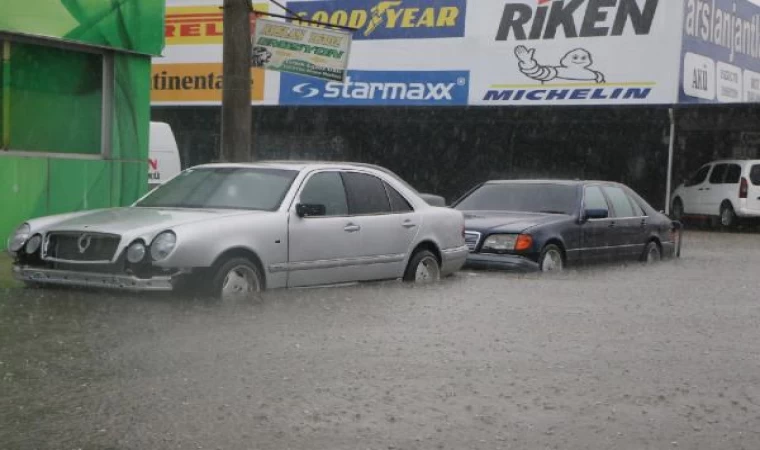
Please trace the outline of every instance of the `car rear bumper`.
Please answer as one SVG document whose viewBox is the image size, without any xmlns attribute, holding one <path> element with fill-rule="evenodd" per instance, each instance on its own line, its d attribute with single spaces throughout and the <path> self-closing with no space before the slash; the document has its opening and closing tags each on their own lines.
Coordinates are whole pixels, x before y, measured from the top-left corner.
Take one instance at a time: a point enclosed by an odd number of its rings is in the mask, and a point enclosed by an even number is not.
<svg viewBox="0 0 760 450">
<path fill-rule="evenodd" d="M 470 249 L 465 245 L 457 248 L 442 250 L 441 274 L 445 276 L 460 270 L 464 264 Z"/>
<path fill-rule="evenodd" d="M 143 279 L 128 275 L 121 275 L 48 269 L 14 265 L 13 270 L 14 278 L 19 281 L 37 284 L 81 287 L 130 291 L 171 291 L 174 287 L 171 276 L 157 276 L 147 279 Z"/>
<path fill-rule="evenodd" d="M 539 264 L 528 258 L 517 255 L 500 255 L 492 254 L 470 253 L 466 258 L 465 268 L 481 270 L 499 270 L 519 272 L 535 272 L 540 271 Z"/>
<path fill-rule="evenodd" d="M 735 210 L 735 212 L 738 217 L 747 218 L 760 218 L 760 210 L 752 209 L 744 207 L 740 207 Z"/>
</svg>

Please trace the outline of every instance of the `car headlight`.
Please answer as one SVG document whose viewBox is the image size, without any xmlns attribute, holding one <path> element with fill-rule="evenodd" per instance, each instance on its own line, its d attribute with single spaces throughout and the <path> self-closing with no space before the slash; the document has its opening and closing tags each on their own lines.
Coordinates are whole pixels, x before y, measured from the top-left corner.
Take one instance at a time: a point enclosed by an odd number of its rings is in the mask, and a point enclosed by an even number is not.
<svg viewBox="0 0 760 450">
<path fill-rule="evenodd" d="M 161 261 L 167 258 L 176 245 L 176 235 L 170 231 L 166 231 L 159 234 L 153 241 L 151 245 L 151 256 L 154 261 Z"/>
<path fill-rule="evenodd" d="M 13 252 L 17 252 L 22 249 L 22 248 L 30 236 L 31 230 L 29 223 L 25 223 L 16 229 L 13 235 L 9 238 L 8 243 L 8 247 L 9 251 Z"/>
<path fill-rule="evenodd" d="M 128 247 L 127 252 L 127 261 L 133 264 L 139 263 L 145 258 L 147 251 L 146 247 L 142 241 L 135 241 Z"/>
<path fill-rule="evenodd" d="M 41 245 L 42 241 L 42 235 L 36 234 L 30 238 L 27 242 L 24 248 L 25 252 L 30 255 L 36 253 L 39 249 Z"/>
<path fill-rule="evenodd" d="M 529 250 L 533 244 L 533 240 L 532 236 L 525 234 L 495 234 L 487 237 L 481 248 L 481 252 L 488 252 L 499 253 L 511 251 L 522 251 Z"/>
<path fill-rule="evenodd" d="M 495 234 L 487 237 L 482 246 L 482 251 L 499 252 L 511 251 L 514 250 L 518 235 L 516 234 Z"/>
</svg>

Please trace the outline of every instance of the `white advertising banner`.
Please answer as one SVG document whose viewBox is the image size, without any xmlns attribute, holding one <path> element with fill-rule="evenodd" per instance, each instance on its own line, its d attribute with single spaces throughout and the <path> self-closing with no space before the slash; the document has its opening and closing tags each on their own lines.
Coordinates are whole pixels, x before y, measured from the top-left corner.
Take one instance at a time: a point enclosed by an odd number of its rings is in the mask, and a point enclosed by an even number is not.
<svg viewBox="0 0 760 450">
<path fill-rule="evenodd" d="M 470 103 L 482 105 L 548 105 L 665 104 L 675 103 L 678 83 L 680 36 L 677 26 L 682 21 L 683 7 L 681 1 L 667 0 L 530 0 L 516 1 L 492 0 L 478 3 L 468 11 L 467 39 L 479 59 L 472 64 Z"/>
</svg>

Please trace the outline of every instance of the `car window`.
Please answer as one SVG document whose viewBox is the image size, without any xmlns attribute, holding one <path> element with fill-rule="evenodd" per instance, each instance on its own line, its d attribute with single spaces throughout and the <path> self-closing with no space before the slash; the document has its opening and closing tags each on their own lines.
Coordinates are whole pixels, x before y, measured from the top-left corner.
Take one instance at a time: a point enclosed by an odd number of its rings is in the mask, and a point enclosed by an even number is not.
<svg viewBox="0 0 760 450">
<path fill-rule="evenodd" d="M 724 180 L 724 184 L 738 184 L 740 180 L 741 174 L 741 166 L 734 164 L 729 164 L 727 167 L 725 176 Z"/>
<path fill-rule="evenodd" d="M 488 183 L 483 185 L 458 202 L 455 207 L 457 210 L 474 211 L 512 211 L 551 214 L 562 214 L 571 215 L 576 213 L 580 204 L 580 190 L 577 186 L 572 184 L 507 182 L 503 183 Z"/>
<path fill-rule="evenodd" d="M 385 189 L 389 198 L 392 212 L 397 213 L 402 213 L 409 212 L 413 211 L 413 209 L 407 200 L 396 190 L 391 186 L 384 182 Z"/>
<path fill-rule="evenodd" d="M 585 194 L 584 203 L 585 209 L 598 209 L 609 210 L 609 207 L 605 198 L 601 190 L 598 186 L 590 186 L 585 189 Z"/>
<path fill-rule="evenodd" d="M 391 208 L 388 196 L 381 180 L 374 176 L 366 174 L 354 172 L 345 172 L 342 176 L 345 184 L 348 200 L 349 211 L 351 215 L 364 215 L 390 213 Z"/>
<path fill-rule="evenodd" d="M 605 186 L 604 191 L 610 200 L 614 209 L 615 217 L 621 218 L 634 217 L 641 215 L 635 213 L 627 195 L 622 188 L 609 186 Z"/>
<path fill-rule="evenodd" d="M 220 167 L 187 170 L 154 190 L 135 206 L 142 207 L 237 209 L 266 210 L 272 211 L 278 208 L 298 173 L 298 171 L 273 169 Z"/>
<path fill-rule="evenodd" d="M 716 164 L 712 171 L 709 180 L 710 184 L 722 184 L 726 172 L 727 166 L 726 164 Z"/>
<path fill-rule="evenodd" d="M 760 185 L 760 165 L 753 165 L 750 171 L 749 177 L 753 185 Z"/>
<path fill-rule="evenodd" d="M 348 215 L 348 206 L 346 194 L 342 178 L 339 172 L 321 172 L 312 176 L 307 182 L 300 196 L 300 202 L 306 204 L 317 204 L 325 206 L 326 216 L 344 216 Z"/>
<path fill-rule="evenodd" d="M 709 172 L 711 165 L 706 165 L 698 170 L 688 181 L 685 186 L 693 186 L 701 184 L 705 181 Z"/>
<path fill-rule="evenodd" d="M 633 210 L 634 216 L 639 217 L 647 216 L 643 209 L 637 201 L 629 195 L 627 193 L 626 195 L 631 205 Z"/>
</svg>

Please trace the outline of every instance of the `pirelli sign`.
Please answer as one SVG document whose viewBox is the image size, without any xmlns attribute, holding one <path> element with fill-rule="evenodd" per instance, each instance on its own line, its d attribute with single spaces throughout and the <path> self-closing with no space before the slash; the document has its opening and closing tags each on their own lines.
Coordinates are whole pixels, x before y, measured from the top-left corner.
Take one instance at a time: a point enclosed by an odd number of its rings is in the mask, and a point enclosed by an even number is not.
<svg viewBox="0 0 760 450">
<path fill-rule="evenodd" d="M 167 7 L 165 26 L 166 45 L 179 45 L 222 44 L 223 34 L 223 14 L 219 6 L 202 6 L 200 7 Z M 259 11 L 268 12 L 268 3 L 253 3 L 253 8 Z M 252 34 L 255 28 L 255 20 L 252 15 Z"/>
</svg>

